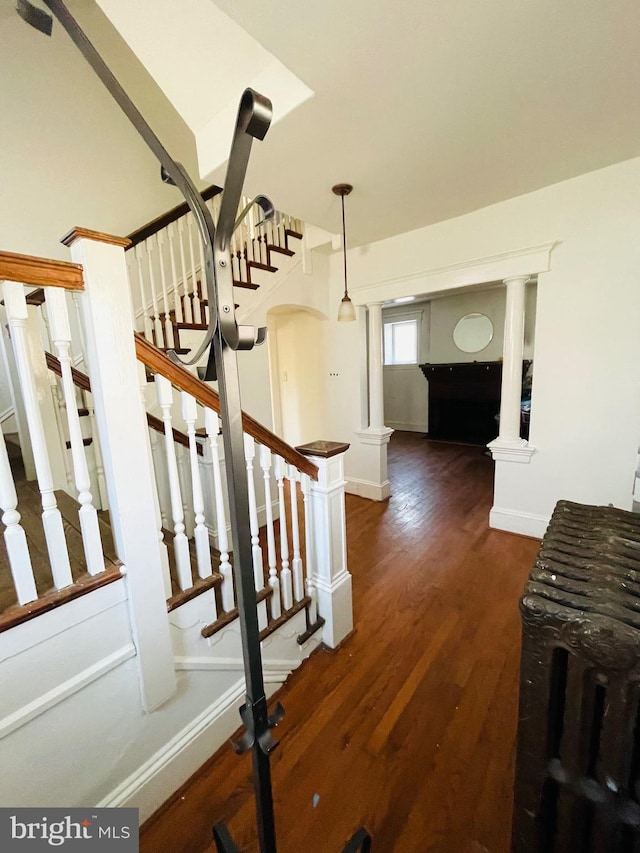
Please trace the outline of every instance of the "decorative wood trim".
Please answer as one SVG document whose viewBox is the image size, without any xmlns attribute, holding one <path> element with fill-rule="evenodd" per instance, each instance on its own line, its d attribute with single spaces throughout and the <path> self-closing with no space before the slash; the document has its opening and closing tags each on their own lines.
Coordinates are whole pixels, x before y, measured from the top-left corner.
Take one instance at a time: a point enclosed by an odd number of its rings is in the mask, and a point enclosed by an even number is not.
<svg viewBox="0 0 640 853">
<path fill-rule="evenodd" d="M 130 233 L 128 238 L 130 242 L 128 248 L 132 248 L 142 242 L 146 239 L 188 213 L 191 210 L 186 202 L 175 207 L 134 231 Z M 216 185 L 212 185 L 201 192 L 203 200 L 207 201 L 222 192 L 222 188 Z"/>
<path fill-rule="evenodd" d="M 204 639 L 209 638 L 217 633 L 233 621 L 238 617 L 238 609 L 235 608 L 225 613 L 214 622 L 209 625 L 204 627 L 200 632 Z M 273 594 L 273 590 L 269 587 L 265 587 L 256 593 L 256 601 L 259 603 L 268 598 Z"/>
<path fill-rule="evenodd" d="M 304 598 L 297 602 L 288 610 L 283 612 L 280 616 L 269 623 L 260 633 L 260 640 L 262 641 L 272 634 L 280 627 L 290 620 L 296 614 L 307 607 L 307 605 L 311 603 L 311 599 L 306 596 Z"/>
<path fill-rule="evenodd" d="M 154 372 L 160 373 L 178 388 L 191 394 L 198 402 L 220 414 L 220 405 L 218 394 L 183 367 L 174 363 L 171 359 L 143 337 L 139 332 L 134 333 L 137 358 Z M 300 453 L 250 416 L 243 412 L 242 417 L 243 430 L 302 472 L 317 480 L 318 476 L 318 468 Z"/>
<path fill-rule="evenodd" d="M 126 249 L 130 244 L 129 238 L 125 237 L 120 237 L 80 227 L 75 227 L 62 237 L 60 242 L 70 248 L 78 239 L 89 239 L 93 241 L 119 246 Z"/>
<path fill-rule="evenodd" d="M 94 576 L 86 574 L 73 584 L 61 590 L 51 590 L 38 599 L 25 605 L 17 605 L 6 610 L 0 614 L 0 633 L 39 616 L 88 593 L 121 579 L 123 575 L 118 567 L 107 568 L 103 573 Z"/>
<path fill-rule="evenodd" d="M 295 448 L 298 452 L 306 456 L 314 456 L 324 458 L 330 458 L 346 451 L 351 447 L 349 443 L 338 442 L 318 440 Z"/>
<path fill-rule="evenodd" d="M 179 593 L 170 597 L 167 601 L 167 612 L 169 613 L 206 591 L 214 588 L 222 582 L 224 576 L 214 571 L 212 575 L 206 578 L 198 578 L 195 582 L 192 587 Z"/>
<path fill-rule="evenodd" d="M 39 287 L 44 286 L 53 286 L 76 291 L 84 290 L 83 271 L 80 264 L 0 251 L 0 281 L 5 280 L 18 282 Z"/>
</svg>

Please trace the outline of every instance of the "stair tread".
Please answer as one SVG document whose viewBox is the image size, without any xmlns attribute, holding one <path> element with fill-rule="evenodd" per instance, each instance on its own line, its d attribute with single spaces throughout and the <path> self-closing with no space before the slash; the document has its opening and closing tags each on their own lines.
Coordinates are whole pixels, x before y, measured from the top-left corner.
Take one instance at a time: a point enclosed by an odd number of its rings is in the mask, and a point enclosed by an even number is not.
<svg viewBox="0 0 640 853">
<path fill-rule="evenodd" d="M 247 266 L 252 268 L 270 272 L 274 273 L 278 271 L 277 267 L 257 261 L 249 260 L 247 262 Z"/>
<path fill-rule="evenodd" d="M 303 234 L 292 229 L 285 229 L 285 235 L 296 239 L 303 239 Z"/>
<path fill-rule="evenodd" d="M 255 290 L 259 289 L 259 285 L 255 283 L 251 282 L 246 282 L 238 280 L 233 280 L 233 286 L 246 289 Z"/>
<path fill-rule="evenodd" d="M 280 253 L 286 255 L 290 257 L 295 255 L 295 251 L 290 249 L 289 248 L 271 244 L 267 244 L 267 250 Z"/>
<path fill-rule="evenodd" d="M 179 322 L 174 323 L 174 325 L 177 330 L 195 330 L 200 331 L 208 329 L 208 323 Z"/>
</svg>

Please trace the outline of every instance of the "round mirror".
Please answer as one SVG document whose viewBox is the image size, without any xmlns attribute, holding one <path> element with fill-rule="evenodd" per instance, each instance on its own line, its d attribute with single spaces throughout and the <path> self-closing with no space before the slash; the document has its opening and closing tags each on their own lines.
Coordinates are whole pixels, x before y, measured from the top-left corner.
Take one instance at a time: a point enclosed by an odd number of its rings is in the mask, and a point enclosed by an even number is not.
<svg viewBox="0 0 640 853">
<path fill-rule="evenodd" d="M 492 339 L 494 331 L 492 321 L 486 315 L 479 313 L 471 313 L 462 317 L 457 323 L 452 334 L 456 345 L 461 351 L 471 353 L 478 352 L 488 346 Z"/>
</svg>

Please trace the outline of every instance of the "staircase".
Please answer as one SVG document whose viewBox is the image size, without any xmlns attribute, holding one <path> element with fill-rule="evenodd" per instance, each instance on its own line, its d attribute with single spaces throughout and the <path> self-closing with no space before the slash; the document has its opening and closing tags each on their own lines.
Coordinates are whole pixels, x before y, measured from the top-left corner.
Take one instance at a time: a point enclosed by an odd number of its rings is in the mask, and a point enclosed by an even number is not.
<svg viewBox="0 0 640 853">
<path fill-rule="evenodd" d="M 6 316 L 0 338 L 14 393 L 18 436 L 0 436 L 0 508 L 5 529 L 0 552 L 0 671 L 8 688 L 0 698 L 0 757 L 15 770 L 15 783 L 0 795 L 20 806 L 41 802 L 140 807 L 143 820 L 235 730 L 244 688 L 241 645 L 233 578 L 234 546 L 229 537 L 228 510 L 217 393 L 154 346 L 201 330 L 178 327 L 208 317 L 207 299 L 200 289 L 198 264 L 169 285 L 167 279 L 136 320 L 149 335 L 135 334 L 123 241 L 79 229 L 70 239 L 75 264 L 0 253 L 0 271 Z M 324 443 L 300 453 L 245 413 L 243 423 L 253 568 L 268 695 L 322 642 L 334 647 L 351 631 L 351 579 L 345 564 L 343 445 Z M 255 285 L 251 275 L 270 274 L 275 256 L 292 257 L 287 242 L 302 232 L 281 222 L 266 240 L 258 235 L 236 253 L 238 280 Z M 46 780 L 36 782 L 28 772 L 30 745 L 37 745 L 38 759 L 53 768 Z M 78 776 L 72 755 L 83 752 L 83 766 L 100 768 L 96 776 Z M 150 262 L 161 270 L 160 254 Z"/>
<path fill-rule="evenodd" d="M 202 334 L 208 329 L 209 307 L 207 295 L 203 290 L 202 270 L 204 265 L 201 239 L 193 217 L 186 204 L 182 204 L 130 234 L 126 254 L 132 290 L 136 304 L 136 329 L 163 351 L 173 350 L 179 355 L 188 355 L 192 348 L 184 343 L 185 334 L 193 341 L 193 331 Z M 264 286 L 265 276 L 278 273 L 277 259 L 292 258 L 295 254 L 294 246 L 304 239 L 302 221 L 276 211 L 273 218 L 259 223 L 255 208 L 251 208 L 234 233 L 231 251 L 234 287 L 246 291 L 255 291 Z M 220 210 L 221 188 L 212 186 L 201 193 L 216 222 Z M 238 211 L 244 210 L 252 201 L 243 197 Z"/>
</svg>

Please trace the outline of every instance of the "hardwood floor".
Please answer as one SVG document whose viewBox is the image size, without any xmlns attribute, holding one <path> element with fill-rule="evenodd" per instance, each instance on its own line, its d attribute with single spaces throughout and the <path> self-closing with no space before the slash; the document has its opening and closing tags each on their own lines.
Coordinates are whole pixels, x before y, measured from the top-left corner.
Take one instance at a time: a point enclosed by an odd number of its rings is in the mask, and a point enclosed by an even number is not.
<svg viewBox="0 0 640 853">
<path fill-rule="evenodd" d="M 519 595 L 538 548 L 537 541 L 487 529 L 494 465 L 480 448 L 431 442 L 414 433 L 394 433 L 388 463 L 393 496 L 383 504 L 347 496 L 348 560 L 353 577 L 356 632 L 336 654 L 320 650 L 292 676 L 279 694 L 287 713 L 278 730 L 281 743 L 272 760 L 279 853 L 338 853 L 355 828 L 364 823 L 372 835 L 374 853 L 507 853 L 509 845 L 519 654 Z M 140 850 L 145 853 L 187 853 L 209 850 L 212 823 L 225 820 L 241 851 L 256 851 L 250 756 L 239 757 L 225 746 L 143 827 Z"/>
</svg>

